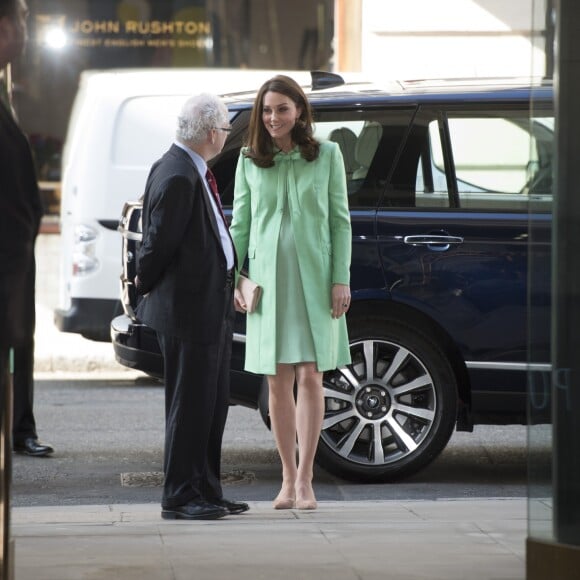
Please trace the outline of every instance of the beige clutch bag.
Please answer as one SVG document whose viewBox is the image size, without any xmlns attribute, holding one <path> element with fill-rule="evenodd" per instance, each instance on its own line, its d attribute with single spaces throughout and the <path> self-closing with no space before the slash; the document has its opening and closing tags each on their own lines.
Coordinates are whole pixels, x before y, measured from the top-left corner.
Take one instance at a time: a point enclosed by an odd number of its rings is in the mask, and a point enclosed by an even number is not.
<svg viewBox="0 0 580 580">
<path fill-rule="evenodd" d="M 238 279 L 237 288 L 241 293 L 247 308 L 247 313 L 251 313 L 254 312 L 258 305 L 262 292 L 262 287 L 250 279 L 242 275 L 240 275 Z"/>
</svg>

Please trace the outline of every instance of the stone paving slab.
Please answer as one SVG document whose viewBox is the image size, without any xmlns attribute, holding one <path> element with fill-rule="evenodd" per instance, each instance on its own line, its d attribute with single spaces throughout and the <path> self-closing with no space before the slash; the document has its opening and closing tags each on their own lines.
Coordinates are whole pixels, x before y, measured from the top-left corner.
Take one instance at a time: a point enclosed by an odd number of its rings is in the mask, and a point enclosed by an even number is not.
<svg viewBox="0 0 580 580">
<path fill-rule="evenodd" d="M 161 520 L 159 504 L 14 508 L 12 514 L 15 543 L 16 580 L 62 580 L 99 579 L 146 580 L 237 579 L 372 580 L 376 579 L 519 580 L 525 577 L 525 539 L 527 523 L 525 499 L 487 499 L 481 500 L 322 502 L 314 513 L 296 510 L 274 511 L 269 502 L 252 502 L 250 512 L 216 521 L 185 522 Z"/>
</svg>

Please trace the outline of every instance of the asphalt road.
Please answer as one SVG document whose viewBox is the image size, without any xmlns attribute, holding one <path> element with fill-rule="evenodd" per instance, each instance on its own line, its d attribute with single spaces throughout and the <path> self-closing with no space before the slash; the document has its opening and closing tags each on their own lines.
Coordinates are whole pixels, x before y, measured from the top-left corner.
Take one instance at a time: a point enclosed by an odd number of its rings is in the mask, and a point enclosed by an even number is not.
<svg viewBox="0 0 580 580">
<path fill-rule="evenodd" d="M 143 376 L 122 379 L 96 374 L 79 377 L 48 375 L 37 381 L 35 408 L 39 437 L 55 445 L 56 453 L 48 459 L 14 455 L 12 499 L 14 506 L 90 504 L 159 501 L 163 438 L 163 389 L 159 384 Z M 317 468 L 315 478 L 315 487 L 319 500 L 425 499 L 493 497 L 527 497 L 527 428 L 523 426 L 476 426 L 474 433 L 455 433 L 446 449 L 434 463 L 413 477 L 396 483 L 371 485 L 342 481 Z M 280 468 L 272 436 L 262 422 L 258 411 L 232 406 L 224 438 L 223 471 L 226 497 L 251 500 L 271 500 L 278 491 Z M 549 465 L 550 451 L 548 443 L 549 429 L 539 426 L 533 434 L 534 443 L 531 455 L 534 465 Z"/>
</svg>

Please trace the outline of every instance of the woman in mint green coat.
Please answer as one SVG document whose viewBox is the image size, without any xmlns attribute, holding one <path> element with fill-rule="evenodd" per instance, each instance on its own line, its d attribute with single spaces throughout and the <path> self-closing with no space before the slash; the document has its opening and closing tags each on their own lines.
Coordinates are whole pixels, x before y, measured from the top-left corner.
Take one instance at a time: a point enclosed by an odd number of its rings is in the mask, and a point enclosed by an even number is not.
<svg viewBox="0 0 580 580">
<path fill-rule="evenodd" d="M 240 265 L 248 257 L 250 278 L 263 287 L 263 294 L 257 309 L 247 316 L 246 370 L 266 375 L 269 383 L 269 410 L 283 471 L 282 487 L 273 505 L 277 509 L 315 509 L 317 504 L 312 486 L 314 456 L 321 430 L 324 411 L 322 372 L 350 363 L 350 357 L 345 314 L 350 304 L 349 274 L 351 255 L 351 229 L 343 161 L 338 145 L 330 142 L 319 143 L 313 137 L 311 108 L 302 90 L 293 79 L 279 74 L 264 84 L 258 92 L 250 121 L 248 144 L 241 152 L 236 172 L 233 217 L 230 229 Z M 235 292 L 236 309 L 246 311 L 240 292 Z M 297 399 L 295 404 L 293 393 L 295 380 L 297 384 Z M 298 440 L 298 464 L 296 460 L 296 440 Z"/>
</svg>

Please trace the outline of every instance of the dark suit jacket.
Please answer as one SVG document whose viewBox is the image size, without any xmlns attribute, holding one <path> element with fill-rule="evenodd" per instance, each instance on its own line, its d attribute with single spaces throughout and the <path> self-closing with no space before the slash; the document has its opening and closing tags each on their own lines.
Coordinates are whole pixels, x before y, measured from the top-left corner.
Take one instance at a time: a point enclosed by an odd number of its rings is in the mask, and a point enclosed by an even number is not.
<svg viewBox="0 0 580 580">
<path fill-rule="evenodd" d="M 162 158 L 153 165 L 147 181 L 143 202 L 143 241 L 138 253 L 137 276 L 139 281 L 138 292 L 145 295 L 138 307 L 137 314 L 140 320 L 158 332 L 196 342 L 212 343 L 218 341 L 220 328 L 225 315 L 224 311 L 227 267 L 214 212 L 200 175 L 188 154 L 173 144 Z"/>
<path fill-rule="evenodd" d="M 31 150 L 27 139 L 6 107 L 0 101 L 0 330 L 0 346 L 14 346 L 25 343 L 32 338 L 34 330 L 34 246 L 42 214 L 42 207 Z"/>
</svg>

